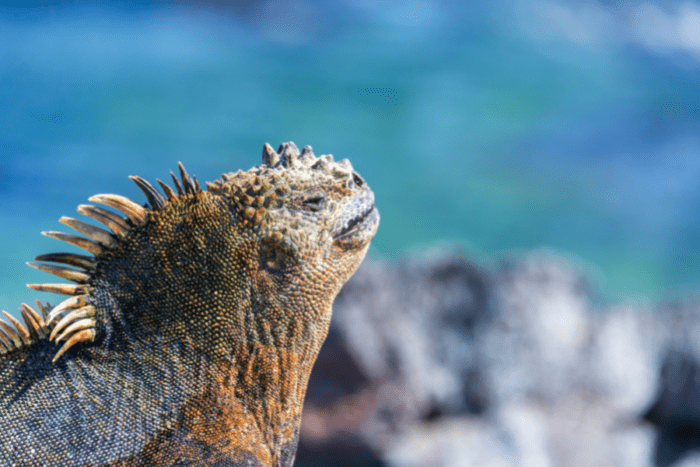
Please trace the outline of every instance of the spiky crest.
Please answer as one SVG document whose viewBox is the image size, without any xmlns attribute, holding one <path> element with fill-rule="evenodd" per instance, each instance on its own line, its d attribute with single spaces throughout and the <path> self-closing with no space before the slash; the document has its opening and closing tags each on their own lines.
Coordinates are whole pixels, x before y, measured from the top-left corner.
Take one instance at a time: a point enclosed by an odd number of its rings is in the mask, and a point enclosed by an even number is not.
<svg viewBox="0 0 700 467">
<path fill-rule="evenodd" d="M 88 237 L 50 231 L 41 233 L 47 236 L 65 241 L 88 251 L 93 256 L 88 256 L 71 253 L 52 253 L 40 255 L 34 259 L 41 263 L 26 263 L 32 267 L 55 275 L 76 284 L 26 284 L 32 290 L 62 294 L 70 296 L 54 307 L 36 300 L 40 313 L 23 302 L 20 311 L 25 325 L 5 311 L 1 311 L 10 323 L 0 318 L 0 354 L 7 354 L 45 339 L 58 343 L 66 341 L 53 358 L 53 363 L 75 344 L 93 342 L 97 336 L 95 309 L 92 304 L 90 283 L 94 269 L 100 258 L 105 252 L 118 246 L 131 230 L 146 223 L 149 218 L 149 212 L 163 209 L 176 200 L 193 195 L 202 191 L 196 178 L 190 177 L 182 164 L 178 163 L 181 181 L 171 172 L 178 194 L 170 186 L 158 180 L 166 196 L 161 195 L 149 182 L 137 176 L 129 176 L 145 194 L 149 204 L 142 206 L 127 198 L 112 194 L 101 194 L 90 197 L 89 201 L 109 206 L 127 217 L 97 206 L 81 205 L 77 207 L 78 212 L 106 226 L 109 231 L 69 217 L 61 217 L 59 221 Z"/>
</svg>

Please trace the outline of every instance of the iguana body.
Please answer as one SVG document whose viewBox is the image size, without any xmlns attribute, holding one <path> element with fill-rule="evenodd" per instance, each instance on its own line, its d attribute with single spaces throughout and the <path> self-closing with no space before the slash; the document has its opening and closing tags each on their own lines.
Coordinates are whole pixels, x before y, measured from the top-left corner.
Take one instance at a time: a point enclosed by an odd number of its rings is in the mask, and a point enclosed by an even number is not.
<svg viewBox="0 0 700 467">
<path fill-rule="evenodd" d="M 23 304 L 26 329 L 17 323 L 15 332 L 2 322 L 0 368 L 0 465 L 37 466 L 170 466 L 291 466 L 294 459 L 303 400 L 310 371 L 328 329 L 333 299 L 362 260 L 379 222 L 372 193 L 346 160 L 334 163 L 332 156 L 315 157 L 308 146 L 300 153 L 293 143 L 285 143 L 276 153 L 266 144 L 261 167 L 224 176 L 204 190 L 182 170 L 182 187 L 174 177 L 178 194 L 162 183 L 167 199 L 141 178 L 132 177 L 148 196 L 150 208 L 110 194 L 90 198 L 126 213 L 127 219 L 96 207 L 78 209 L 112 228 L 112 233 L 65 218 L 61 220 L 86 234 L 93 240 L 48 233 L 87 248 L 95 257 L 66 254 L 43 255 L 36 259 L 70 265 L 78 269 L 40 263 L 37 267 L 79 283 L 75 285 L 34 285 L 34 289 L 61 292 L 71 297 L 42 316 Z"/>
</svg>

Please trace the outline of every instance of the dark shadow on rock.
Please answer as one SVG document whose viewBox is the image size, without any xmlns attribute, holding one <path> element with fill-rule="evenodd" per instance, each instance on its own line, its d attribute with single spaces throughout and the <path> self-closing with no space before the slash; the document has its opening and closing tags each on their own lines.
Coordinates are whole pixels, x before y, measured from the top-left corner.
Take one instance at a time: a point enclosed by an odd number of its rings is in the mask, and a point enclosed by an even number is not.
<svg viewBox="0 0 700 467">
<path fill-rule="evenodd" d="M 650 423 L 659 430 L 655 448 L 654 460 L 657 467 L 666 467 L 671 466 L 691 451 L 700 449 L 700 367 L 695 357 L 683 352 L 673 351 L 666 357 L 661 372 L 661 384 L 659 394 L 653 404 L 641 418 Z"/>
<path fill-rule="evenodd" d="M 295 467 L 383 467 L 387 465 L 357 434 L 347 434 L 339 435 L 326 440 L 321 445 L 302 440 L 299 445 L 295 462 Z"/>
<path fill-rule="evenodd" d="M 314 365 L 307 389 L 306 399 L 321 405 L 331 405 L 340 398 L 356 393 L 369 385 L 369 380 L 355 361 L 341 337 L 337 329 L 331 328 Z"/>
</svg>

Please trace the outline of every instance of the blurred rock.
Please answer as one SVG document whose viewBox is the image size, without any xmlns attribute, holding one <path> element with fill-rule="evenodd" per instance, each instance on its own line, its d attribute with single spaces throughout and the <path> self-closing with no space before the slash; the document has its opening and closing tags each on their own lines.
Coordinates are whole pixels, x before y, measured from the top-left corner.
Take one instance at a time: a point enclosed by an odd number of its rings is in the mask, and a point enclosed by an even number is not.
<svg viewBox="0 0 700 467">
<path fill-rule="evenodd" d="M 647 412 L 643 415 L 643 419 L 649 422 L 659 430 L 654 457 L 657 467 L 668 467 L 686 455 L 691 451 L 700 449 L 700 367 L 695 357 L 684 352 L 671 352 L 665 359 L 661 372 L 661 387 L 657 398 Z"/>
<path fill-rule="evenodd" d="M 489 359 L 487 368 L 493 396 L 495 417 L 494 423 L 502 429 L 508 440 L 507 444 L 518 460 L 515 465 L 583 467 L 645 466 L 640 456 L 629 455 L 629 442 L 650 443 L 651 432 L 643 433 L 634 422 L 635 412 L 626 413 L 614 405 L 605 382 L 597 377 L 594 366 L 598 320 L 602 314 L 593 303 L 591 286 L 581 271 L 551 252 L 541 251 L 532 253 L 516 262 L 504 265 L 494 277 L 494 319 L 491 326 L 482 333 L 477 342 Z"/>
<path fill-rule="evenodd" d="M 488 405 L 487 390 L 481 364 L 473 343 L 476 330 L 488 320 L 488 278 L 459 252 L 449 250 L 433 252 L 419 258 L 410 258 L 395 264 L 367 261 L 344 287 L 334 305 L 334 316 L 329 335 L 312 373 L 307 396 L 297 465 L 313 465 L 302 461 L 312 446 L 318 455 L 334 448 L 336 438 L 343 437 L 356 445 L 362 438 L 373 452 L 385 453 L 416 427 L 426 424 L 440 431 L 435 421 L 449 415 L 481 414 Z"/>
<path fill-rule="evenodd" d="M 434 250 L 421 256 L 392 264 L 373 262 L 366 263 L 345 286 L 335 302 L 332 328 L 336 329 L 373 384 L 390 386 L 391 398 L 394 402 L 398 393 L 404 413 L 392 423 L 400 425 L 406 421 L 443 414 L 481 413 L 488 403 L 481 373 L 480 358 L 473 343 L 476 330 L 489 320 L 488 297 L 489 278 L 460 252 L 453 250 Z"/>
<path fill-rule="evenodd" d="M 582 275 L 547 252 L 530 255 L 520 262 L 503 266 L 495 276 L 493 287 L 495 305 L 494 322 L 480 337 L 479 342 L 491 360 L 488 366 L 488 372 L 498 397 L 503 401 L 536 395 L 539 399 L 550 400 L 562 394 L 569 394 L 574 387 L 582 388 L 591 385 L 586 354 L 590 351 L 593 322 L 592 309 L 588 283 Z"/>
<path fill-rule="evenodd" d="M 391 445 L 386 451 L 385 456 L 390 465 L 410 467 L 443 466 L 475 466 L 486 465 L 496 467 L 516 467 L 514 459 L 508 452 L 497 428 L 480 418 L 460 417 L 446 417 L 438 423 L 420 423 L 409 426 Z"/>
<path fill-rule="evenodd" d="M 310 379 L 296 466 L 332 465 L 413 467 L 482 465 L 487 466 L 614 467 L 689 466 L 700 458 L 700 371 L 700 306 L 691 301 L 655 306 L 645 303 L 604 306 L 593 300 L 595 294 L 585 274 L 561 256 L 539 250 L 491 271 L 477 266 L 457 249 L 432 250 L 394 262 L 366 261 L 336 299 L 330 332 Z"/>
<path fill-rule="evenodd" d="M 348 351 L 346 344 L 340 337 L 336 328 L 332 328 L 318 356 L 309 382 L 302 421 L 300 441 L 297 452 L 295 466 L 316 467 L 336 466 L 351 467 L 382 467 L 387 465 L 361 435 L 361 428 L 372 415 L 375 409 L 376 396 L 371 388 L 370 381 Z"/>
</svg>

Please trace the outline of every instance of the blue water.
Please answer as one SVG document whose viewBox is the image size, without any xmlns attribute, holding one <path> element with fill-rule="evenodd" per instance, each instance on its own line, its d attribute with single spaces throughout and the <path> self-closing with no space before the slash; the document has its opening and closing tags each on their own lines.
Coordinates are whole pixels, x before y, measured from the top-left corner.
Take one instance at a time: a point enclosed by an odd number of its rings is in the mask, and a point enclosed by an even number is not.
<svg viewBox="0 0 700 467">
<path fill-rule="evenodd" d="M 70 248 L 38 234 L 43 230 L 66 230 L 57 220 L 96 193 L 119 193 L 143 202 L 142 195 L 127 175 L 164 179 L 180 160 L 202 181 L 259 164 L 263 142 L 276 145 L 289 140 L 350 160 L 374 190 L 383 220 L 371 254 L 389 257 L 442 240 L 456 241 L 485 262 L 511 259 L 527 249 L 547 247 L 566 252 L 589 273 L 606 300 L 645 296 L 660 298 L 700 291 L 700 72 L 700 39 L 692 34 L 697 4 L 654 3 L 542 2 L 384 2 L 249 2 L 234 7 L 208 6 L 176 7 L 165 2 L 142 5 L 103 4 L 98 6 L 44 2 L 42 8 L 0 6 L 0 308 L 10 310 L 40 295 L 24 288 L 24 283 L 53 281 L 49 276 L 23 265 L 38 254 Z"/>
</svg>

